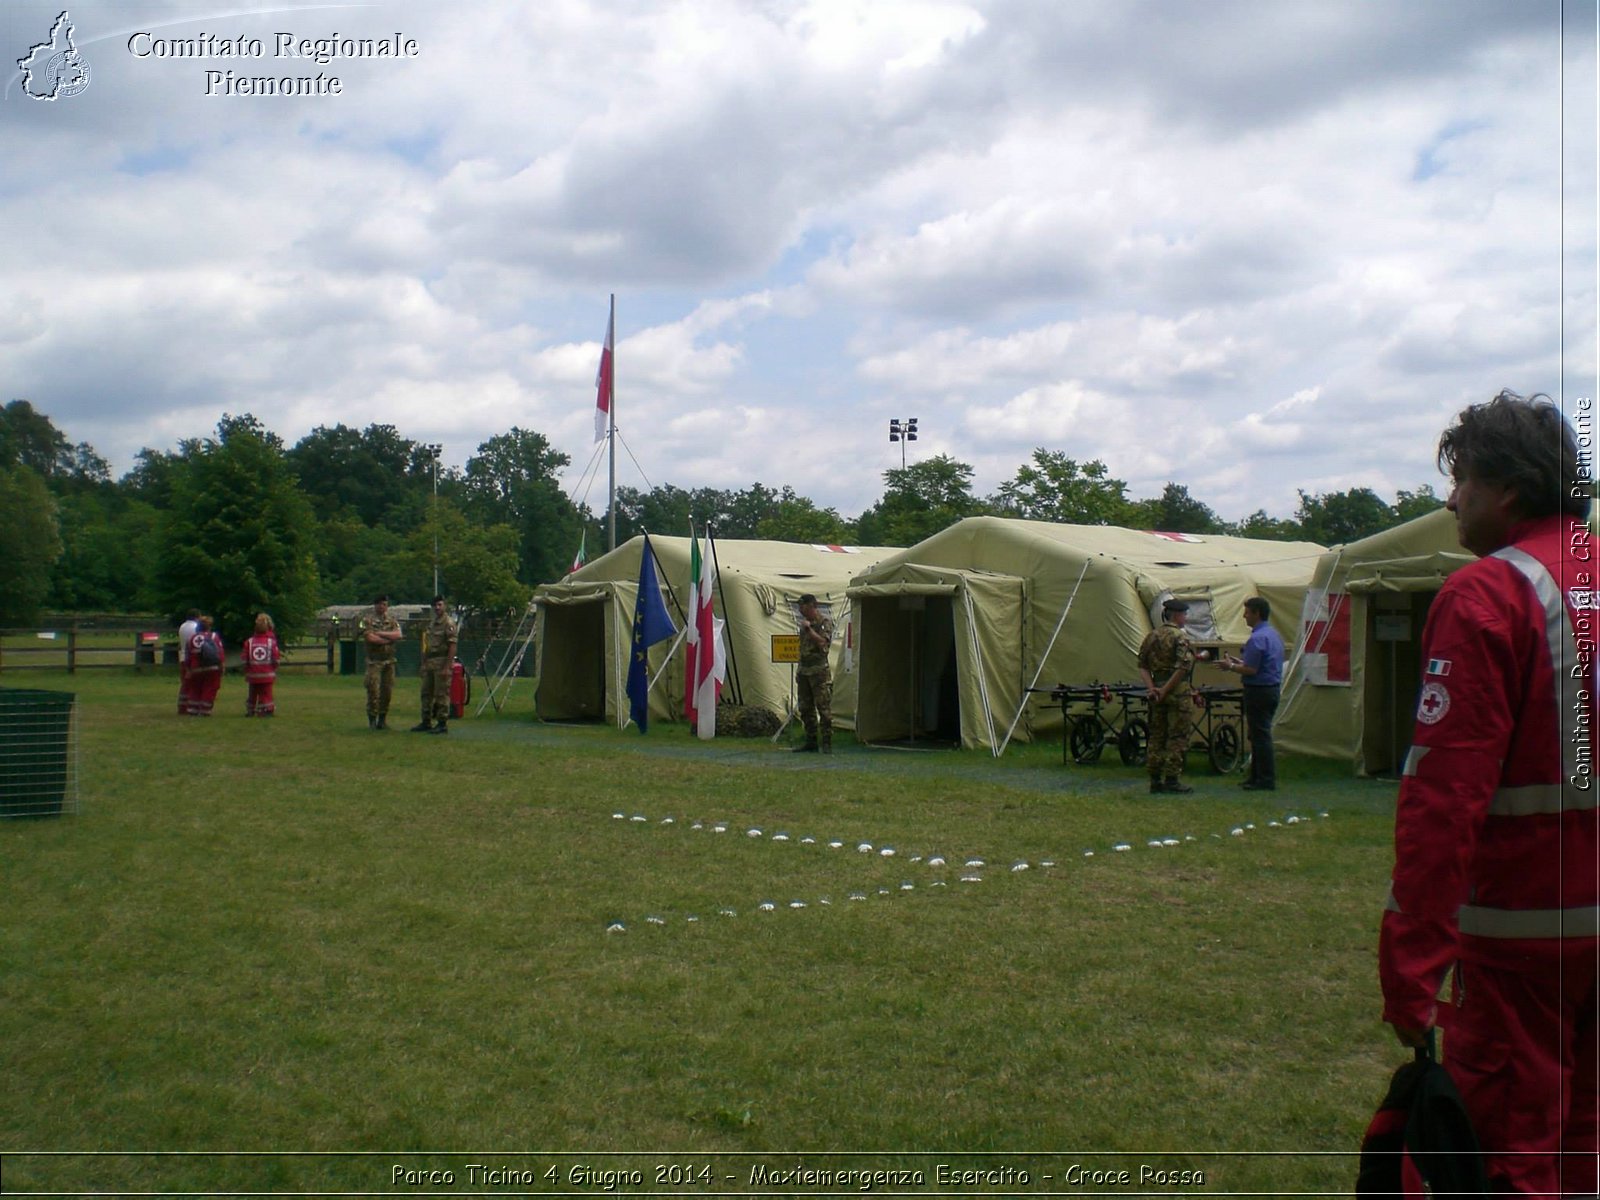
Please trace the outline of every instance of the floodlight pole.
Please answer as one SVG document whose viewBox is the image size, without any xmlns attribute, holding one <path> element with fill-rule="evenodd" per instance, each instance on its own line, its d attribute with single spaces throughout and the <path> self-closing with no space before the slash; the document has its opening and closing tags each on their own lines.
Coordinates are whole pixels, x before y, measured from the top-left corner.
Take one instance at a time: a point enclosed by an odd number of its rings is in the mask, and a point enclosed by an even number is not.
<svg viewBox="0 0 1600 1200">
<path fill-rule="evenodd" d="M 440 595 L 439 574 L 439 554 L 438 521 L 438 477 L 439 461 L 442 450 L 442 444 L 429 444 L 428 448 L 432 458 L 432 472 L 433 476 L 432 493 L 433 557 L 433 595 Z"/>
<path fill-rule="evenodd" d="M 918 440 L 918 417 L 902 419 L 894 418 L 889 419 L 889 427 L 888 436 L 890 443 L 900 443 L 902 458 L 902 470 L 906 470 L 906 442 Z"/>
</svg>

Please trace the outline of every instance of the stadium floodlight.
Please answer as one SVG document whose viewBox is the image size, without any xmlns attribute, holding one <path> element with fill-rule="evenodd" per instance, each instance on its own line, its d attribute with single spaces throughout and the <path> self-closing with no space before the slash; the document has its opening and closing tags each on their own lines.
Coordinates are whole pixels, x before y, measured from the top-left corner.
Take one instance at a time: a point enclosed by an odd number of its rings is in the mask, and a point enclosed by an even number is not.
<svg viewBox="0 0 1600 1200">
<path fill-rule="evenodd" d="M 890 418 L 889 423 L 889 431 L 888 438 L 891 443 L 900 443 L 902 456 L 902 470 L 906 465 L 906 454 L 905 443 L 916 441 L 918 437 L 918 418 L 913 417 L 905 419 Z"/>
<path fill-rule="evenodd" d="M 442 444 L 427 444 L 426 448 L 432 460 L 432 510 L 430 515 L 433 528 L 433 595 L 440 595 L 439 576 L 438 509 L 438 474 L 440 458 L 442 451 Z"/>
</svg>

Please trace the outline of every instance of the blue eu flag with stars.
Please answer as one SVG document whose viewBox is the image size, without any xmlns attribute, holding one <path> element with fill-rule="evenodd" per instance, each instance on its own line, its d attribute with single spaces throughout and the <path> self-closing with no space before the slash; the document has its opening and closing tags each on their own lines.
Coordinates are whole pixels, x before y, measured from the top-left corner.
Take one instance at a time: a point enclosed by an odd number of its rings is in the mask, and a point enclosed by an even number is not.
<svg viewBox="0 0 1600 1200">
<path fill-rule="evenodd" d="M 657 577 L 652 546 L 647 537 L 643 547 L 636 605 L 633 620 L 626 690 L 630 703 L 630 715 L 642 734 L 647 731 L 649 673 L 647 653 L 649 647 L 673 636 L 677 631 L 663 603 Z"/>
</svg>

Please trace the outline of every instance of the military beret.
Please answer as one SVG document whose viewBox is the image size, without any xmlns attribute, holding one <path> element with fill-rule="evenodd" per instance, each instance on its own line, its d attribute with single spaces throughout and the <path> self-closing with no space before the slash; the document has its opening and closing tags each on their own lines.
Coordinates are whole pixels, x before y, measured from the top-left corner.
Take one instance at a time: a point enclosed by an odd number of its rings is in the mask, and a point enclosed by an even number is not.
<svg viewBox="0 0 1600 1200">
<path fill-rule="evenodd" d="M 1168 598 L 1163 605 L 1164 611 L 1183 612 L 1187 612 L 1190 607 L 1189 602 L 1174 598 Z"/>
</svg>

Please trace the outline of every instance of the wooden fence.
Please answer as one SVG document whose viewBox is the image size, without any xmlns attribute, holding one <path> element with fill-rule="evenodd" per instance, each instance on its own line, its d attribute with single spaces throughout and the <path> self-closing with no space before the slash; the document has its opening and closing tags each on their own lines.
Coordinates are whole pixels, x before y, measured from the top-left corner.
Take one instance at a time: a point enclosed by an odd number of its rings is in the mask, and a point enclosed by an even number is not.
<svg viewBox="0 0 1600 1200">
<path fill-rule="evenodd" d="M 0 673 L 33 670 L 65 670 L 71 673 L 88 669 L 132 667 L 136 672 L 177 672 L 178 644 L 175 631 L 130 628 L 80 627 L 75 624 L 53 629 L 0 630 Z M 315 670 L 331 674 L 336 670 L 340 646 L 334 630 L 283 645 L 279 669 Z M 227 670 L 242 670 L 238 647 L 227 647 Z"/>
</svg>

